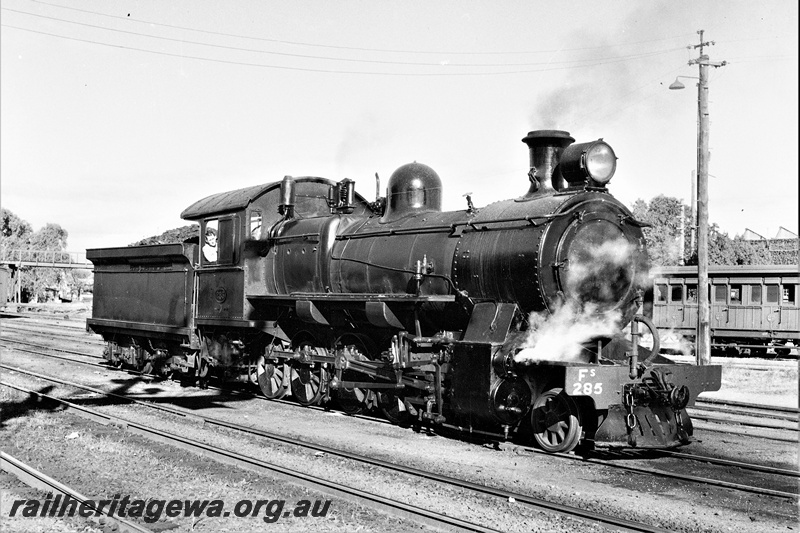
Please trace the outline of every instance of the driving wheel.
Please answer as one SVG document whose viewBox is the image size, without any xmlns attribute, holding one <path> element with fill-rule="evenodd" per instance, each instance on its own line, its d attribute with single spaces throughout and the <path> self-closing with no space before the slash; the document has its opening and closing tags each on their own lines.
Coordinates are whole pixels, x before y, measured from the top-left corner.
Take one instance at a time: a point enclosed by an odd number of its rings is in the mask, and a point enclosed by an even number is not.
<svg viewBox="0 0 800 533">
<path fill-rule="evenodd" d="M 287 368 L 286 363 L 276 363 L 267 359 L 265 355 L 261 355 L 258 360 L 256 366 L 256 380 L 259 388 L 266 398 L 271 399 L 279 399 L 285 396 L 288 388 L 284 383 L 284 379 Z"/>
</svg>

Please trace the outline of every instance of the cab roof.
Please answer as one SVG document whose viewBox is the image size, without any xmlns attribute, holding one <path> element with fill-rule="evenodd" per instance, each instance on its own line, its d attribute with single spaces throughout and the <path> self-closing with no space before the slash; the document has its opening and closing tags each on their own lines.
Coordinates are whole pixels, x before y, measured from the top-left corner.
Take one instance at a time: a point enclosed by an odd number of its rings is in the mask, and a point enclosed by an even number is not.
<svg viewBox="0 0 800 533">
<path fill-rule="evenodd" d="M 180 216 L 185 220 L 199 220 L 207 217 L 244 209 L 255 200 L 269 191 L 280 188 L 281 181 L 269 183 L 211 195 L 192 204 L 183 211 Z M 295 182 L 310 182 L 323 184 L 327 186 L 335 184 L 330 180 L 319 177 L 295 177 Z"/>
</svg>

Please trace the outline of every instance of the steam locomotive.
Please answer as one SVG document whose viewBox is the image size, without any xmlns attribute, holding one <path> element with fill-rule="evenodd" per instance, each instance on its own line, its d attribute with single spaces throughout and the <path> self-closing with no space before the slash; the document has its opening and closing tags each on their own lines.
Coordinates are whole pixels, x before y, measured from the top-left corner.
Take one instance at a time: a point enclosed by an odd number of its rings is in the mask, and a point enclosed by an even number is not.
<svg viewBox="0 0 800 533">
<path fill-rule="evenodd" d="M 199 223 L 201 242 L 87 250 L 87 256 L 95 265 L 93 313 L 86 325 L 105 339 L 108 361 L 200 381 L 201 386 L 211 377 L 253 383 L 271 400 L 288 396 L 304 406 L 328 404 L 349 413 L 378 409 L 394 424 L 437 425 L 534 442 L 548 452 L 566 452 L 581 447 L 673 447 L 691 442 L 692 424 L 685 410 L 702 391 L 720 388 L 720 367 L 675 365 L 658 355 L 657 338 L 649 350 L 639 342 L 643 329 L 655 330 L 646 314 L 652 307 L 647 255 L 640 223 L 607 190 L 617 164 L 613 149 L 603 139 L 579 144 L 565 131 L 537 129 L 523 139 L 531 154 L 527 188 L 519 197 L 476 208 L 467 196 L 465 210 L 441 211 L 442 181 L 432 168 L 416 162 L 399 167 L 389 178 L 386 195 L 370 203 L 355 191 L 354 181 L 288 176 L 279 181 L 209 196 L 184 209 L 181 218 Z"/>
</svg>

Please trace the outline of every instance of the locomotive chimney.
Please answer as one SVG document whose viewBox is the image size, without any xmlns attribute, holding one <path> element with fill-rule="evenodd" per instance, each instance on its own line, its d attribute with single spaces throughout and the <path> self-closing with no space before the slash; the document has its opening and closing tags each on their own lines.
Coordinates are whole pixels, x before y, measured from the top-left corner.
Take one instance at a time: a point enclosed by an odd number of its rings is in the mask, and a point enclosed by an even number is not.
<svg viewBox="0 0 800 533">
<path fill-rule="evenodd" d="M 556 130 L 534 130 L 521 140 L 529 146 L 530 156 L 530 170 L 528 175 L 531 182 L 530 189 L 523 198 L 528 198 L 535 195 L 548 194 L 561 189 L 563 185 L 563 180 L 559 174 L 555 172 L 563 150 L 575 141 L 566 131 Z"/>
</svg>

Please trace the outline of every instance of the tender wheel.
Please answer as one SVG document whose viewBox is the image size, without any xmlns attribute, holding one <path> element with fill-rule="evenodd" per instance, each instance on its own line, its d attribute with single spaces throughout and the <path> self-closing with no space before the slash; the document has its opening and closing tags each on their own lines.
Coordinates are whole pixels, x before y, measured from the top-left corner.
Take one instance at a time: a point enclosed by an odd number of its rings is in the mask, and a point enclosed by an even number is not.
<svg viewBox="0 0 800 533">
<path fill-rule="evenodd" d="M 258 360 L 256 366 L 256 381 L 262 393 L 267 399 L 279 399 L 285 396 L 288 389 L 284 382 L 284 376 L 287 369 L 286 365 L 283 363 L 276 364 L 268 360 L 265 355 L 261 355 Z"/>
<path fill-rule="evenodd" d="M 531 422 L 535 441 L 544 450 L 551 453 L 568 452 L 574 449 L 580 441 L 582 429 L 579 417 L 579 412 L 574 402 L 565 394 L 561 388 L 555 388 L 546 391 L 535 400 L 531 415 Z"/>
</svg>

